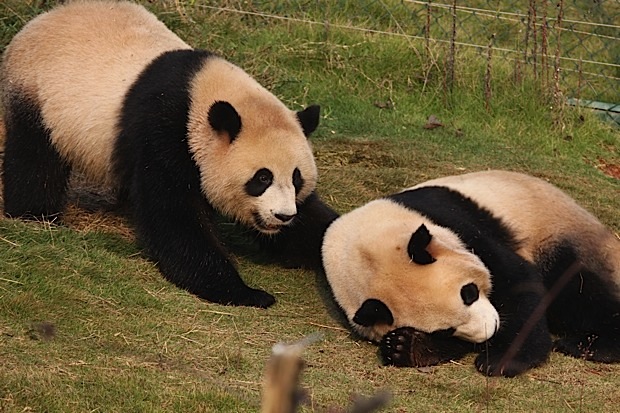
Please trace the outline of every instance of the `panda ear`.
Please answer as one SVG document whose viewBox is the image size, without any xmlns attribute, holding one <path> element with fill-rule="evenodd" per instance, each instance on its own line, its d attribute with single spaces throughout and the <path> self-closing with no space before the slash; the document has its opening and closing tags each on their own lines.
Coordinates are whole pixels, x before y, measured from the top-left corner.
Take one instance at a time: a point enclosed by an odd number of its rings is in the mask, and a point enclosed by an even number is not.
<svg viewBox="0 0 620 413">
<path fill-rule="evenodd" d="M 394 321 L 393 315 L 385 303 L 377 299 L 367 299 L 357 311 L 353 318 L 353 322 L 359 325 L 367 327 L 371 327 L 377 324 L 384 324 L 391 325 Z"/>
<path fill-rule="evenodd" d="M 432 236 L 425 225 L 423 224 L 413 233 L 408 245 L 408 254 L 412 261 L 418 264 L 423 265 L 431 264 L 436 261 L 426 249 L 431 242 Z"/>
<path fill-rule="evenodd" d="M 210 108 L 208 114 L 208 120 L 211 127 L 217 132 L 227 132 L 231 144 L 236 139 L 242 127 L 241 118 L 236 110 L 229 102 L 221 101 L 216 101 Z"/>
<path fill-rule="evenodd" d="M 304 135 L 307 137 L 313 132 L 315 131 L 318 126 L 320 117 L 320 106 L 316 105 L 312 105 L 301 111 L 297 112 L 297 117 L 302 127 Z"/>
</svg>

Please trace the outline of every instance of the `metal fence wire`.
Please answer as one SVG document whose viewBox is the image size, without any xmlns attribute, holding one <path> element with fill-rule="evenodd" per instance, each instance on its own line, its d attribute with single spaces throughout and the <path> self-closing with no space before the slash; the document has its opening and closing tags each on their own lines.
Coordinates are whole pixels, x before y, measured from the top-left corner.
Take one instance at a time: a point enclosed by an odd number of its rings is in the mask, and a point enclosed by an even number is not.
<svg viewBox="0 0 620 413">
<path fill-rule="evenodd" d="M 202 6 L 226 11 L 251 14 L 303 23 L 326 24 L 334 14 L 347 17 L 345 24 L 337 24 L 342 28 L 389 35 L 403 36 L 420 41 L 420 45 L 453 43 L 461 50 L 467 48 L 480 51 L 480 59 L 486 59 L 486 51 L 491 43 L 495 57 L 500 54 L 517 62 L 525 62 L 533 76 L 552 77 L 556 67 L 560 68 L 559 84 L 569 103 L 586 105 L 604 110 L 612 117 L 620 120 L 620 0 L 446 0 L 434 1 L 412 0 L 335 0 L 331 1 L 311 0 L 294 0 L 264 1 L 258 0 L 200 2 Z"/>
</svg>

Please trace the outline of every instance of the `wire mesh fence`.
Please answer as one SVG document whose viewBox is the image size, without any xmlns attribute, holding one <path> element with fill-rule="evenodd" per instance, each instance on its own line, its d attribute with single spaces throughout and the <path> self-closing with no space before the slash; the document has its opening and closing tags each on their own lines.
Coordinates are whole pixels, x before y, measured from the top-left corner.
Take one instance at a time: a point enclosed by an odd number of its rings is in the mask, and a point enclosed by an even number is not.
<svg viewBox="0 0 620 413">
<path fill-rule="evenodd" d="M 241 1 L 221 1 L 199 2 L 203 6 L 230 12 L 243 13 L 307 24 L 333 25 L 341 29 L 362 31 L 383 35 L 402 36 L 412 40 L 413 46 L 423 48 L 441 44 L 461 50 L 470 49 L 479 52 L 481 59 L 486 59 L 488 47 L 492 47 L 494 55 L 513 60 L 516 67 L 550 85 L 556 81 L 569 103 L 587 105 L 606 111 L 610 116 L 620 118 L 620 0 L 445 0 L 435 1 L 413 0 L 343 0 L 323 1 L 319 0 Z M 335 20 L 334 15 L 347 17 Z"/>
</svg>

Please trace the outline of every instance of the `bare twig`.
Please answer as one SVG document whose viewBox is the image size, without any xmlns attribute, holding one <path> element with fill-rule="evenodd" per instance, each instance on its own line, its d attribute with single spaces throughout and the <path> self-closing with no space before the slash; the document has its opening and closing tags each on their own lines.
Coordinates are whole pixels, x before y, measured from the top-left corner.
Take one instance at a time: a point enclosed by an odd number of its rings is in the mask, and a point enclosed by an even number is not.
<svg viewBox="0 0 620 413">
<path fill-rule="evenodd" d="M 426 58 L 429 59 L 431 58 L 430 45 L 430 34 L 431 18 L 432 12 L 431 5 L 431 1 L 428 1 L 426 5 L 426 18 L 424 34 L 425 40 L 425 50 Z"/>
<path fill-rule="evenodd" d="M 563 109 L 564 107 L 563 96 L 560 85 L 560 77 L 561 37 L 561 30 L 564 7 L 564 0 L 560 0 L 558 6 L 558 15 L 555 29 L 557 33 L 557 40 L 554 67 L 554 88 L 553 94 L 554 106 L 555 106 L 557 115 L 554 123 L 562 129 L 563 129 Z"/>
<path fill-rule="evenodd" d="M 492 57 L 493 45 L 495 37 L 495 33 L 493 33 L 490 38 L 487 50 L 487 64 L 484 82 L 485 84 L 485 88 L 484 92 L 485 98 L 485 106 L 487 111 L 490 111 L 490 103 L 492 96 L 491 80 L 492 68 Z"/>
<path fill-rule="evenodd" d="M 533 71 L 534 77 L 536 80 L 538 76 L 537 59 L 537 54 L 538 50 L 537 45 L 538 45 L 537 32 L 537 26 L 536 22 L 537 18 L 537 6 L 536 8 L 537 0 L 531 0 L 530 5 L 532 21 L 532 51 L 531 55 L 532 57 Z"/>
<path fill-rule="evenodd" d="M 295 413 L 299 404 L 305 393 L 299 387 L 299 380 L 304 363 L 301 357 L 302 351 L 309 345 L 320 339 L 321 335 L 317 333 L 308 336 L 297 342 L 290 344 L 279 343 L 274 345 L 271 356 L 267 364 L 263 382 L 263 389 L 261 413 Z M 352 406 L 345 410 L 330 407 L 327 411 L 334 412 L 363 413 L 370 413 L 375 412 L 386 406 L 391 398 L 388 392 L 381 391 L 370 397 L 354 396 Z"/>
<path fill-rule="evenodd" d="M 451 11 L 452 15 L 452 24 L 450 44 L 450 48 L 447 65 L 446 82 L 447 91 L 452 92 L 455 75 L 455 58 L 456 32 L 457 16 L 456 12 L 457 8 L 457 0 L 453 0 L 452 5 Z"/>
<path fill-rule="evenodd" d="M 262 406 L 261 413 L 294 413 L 299 403 L 300 395 L 300 391 L 298 388 L 299 379 L 303 366 L 303 362 L 301 359 L 301 354 L 305 347 L 321 338 L 319 334 L 314 334 L 292 344 L 277 343 L 272 350 L 272 355 L 267 364 L 263 385 Z"/>
<path fill-rule="evenodd" d="M 543 11 L 541 26 L 541 85 L 543 90 L 547 90 L 547 86 L 549 82 L 548 72 L 548 30 L 547 13 L 547 9 L 548 5 L 547 0 L 542 0 L 541 6 Z"/>
</svg>

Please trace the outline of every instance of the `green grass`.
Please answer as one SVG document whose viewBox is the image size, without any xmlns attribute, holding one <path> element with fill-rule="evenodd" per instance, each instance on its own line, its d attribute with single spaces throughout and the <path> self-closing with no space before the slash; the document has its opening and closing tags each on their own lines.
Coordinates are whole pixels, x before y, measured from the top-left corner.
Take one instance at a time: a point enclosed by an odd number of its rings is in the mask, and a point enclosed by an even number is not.
<svg viewBox="0 0 620 413">
<path fill-rule="evenodd" d="M 613 411 L 620 403 L 620 366 L 589 363 L 553 354 L 547 364 L 515 379 L 487 379 L 473 370 L 473 357 L 427 370 L 380 367 L 376 346 L 352 338 L 324 300 L 325 286 L 315 273 L 256 263 L 250 257 L 254 251 L 244 245 L 237 257 L 243 279 L 276 295 L 278 303 L 268 310 L 226 307 L 200 301 L 165 282 L 152 263 L 142 259 L 124 220 L 104 213 L 88 213 L 72 207 L 65 227 L 0 219 L 0 412 L 43 411 L 52 412 L 201 411 L 258 412 L 263 368 L 274 343 L 294 341 L 317 331 L 324 337 L 305 351 L 306 366 L 302 379 L 312 401 L 303 412 L 325 412 L 329 406 L 348 406 L 351 393 L 369 395 L 386 388 L 394 395 L 389 412 L 440 411 L 546 411 Z M 484 62 L 464 51 L 458 55 L 455 89 L 449 95 L 443 87 L 444 49 L 437 47 L 426 57 L 422 45 L 399 38 L 216 12 L 184 2 L 185 19 L 170 0 L 145 3 L 190 44 L 213 49 L 245 68 L 294 109 L 314 102 L 322 105 L 322 123 L 313 139 L 320 174 L 319 193 L 341 213 L 377 197 L 434 176 L 491 168 L 505 168 L 543 176 L 569 193 L 618 233 L 620 229 L 620 183 L 596 167 L 602 164 L 620 165 L 620 132 L 587 111 L 551 108 L 549 92 L 530 80 L 514 84 L 511 66 L 501 59 L 493 60 L 493 97 L 490 110 L 485 110 L 483 88 Z M 40 10 L 43 2 L 10 0 L 0 6 L 1 46 L 5 45 L 23 24 Z M 438 117 L 445 126 L 430 130 L 422 128 L 430 114 Z M 389 99 L 393 109 L 378 108 Z"/>
</svg>

